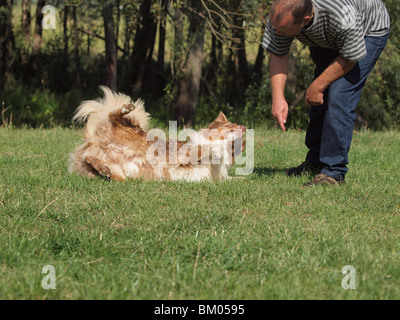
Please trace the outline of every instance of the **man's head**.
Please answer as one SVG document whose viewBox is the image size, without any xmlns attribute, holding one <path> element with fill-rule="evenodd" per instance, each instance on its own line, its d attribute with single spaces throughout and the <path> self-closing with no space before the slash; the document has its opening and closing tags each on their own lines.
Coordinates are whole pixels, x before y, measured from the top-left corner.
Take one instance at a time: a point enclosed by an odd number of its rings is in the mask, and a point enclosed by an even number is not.
<svg viewBox="0 0 400 320">
<path fill-rule="evenodd" d="M 286 36 L 291 37 L 298 35 L 302 30 L 306 26 L 310 23 L 313 17 L 313 6 L 311 0 L 275 0 L 271 8 L 270 15 L 271 24 L 275 28 L 278 35 L 282 35 Z"/>
</svg>

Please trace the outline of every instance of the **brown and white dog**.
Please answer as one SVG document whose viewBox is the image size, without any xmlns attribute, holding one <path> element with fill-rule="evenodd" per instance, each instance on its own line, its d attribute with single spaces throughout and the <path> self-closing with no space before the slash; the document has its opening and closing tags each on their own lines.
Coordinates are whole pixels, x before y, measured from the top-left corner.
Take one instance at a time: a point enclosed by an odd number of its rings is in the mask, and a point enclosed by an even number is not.
<svg viewBox="0 0 400 320">
<path fill-rule="evenodd" d="M 244 139 L 245 127 L 229 122 L 222 111 L 218 116 L 208 127 L 197 132 L 191 130 L 186 136 L 188 141 L 180 141 L 172 139 L 166 139 L 163 131 L 149 128 L 150 115 L 144 110 L 144 104 L 140 99 L 133 103 L 129 97 L 120 93 L 115 93 L 106 87 L 100 87 L 104 93 L 104 98 L 100 100 L 85 101 L 78 108 L 72 120 L 83 122 L 87 120 L 85 127 L 84 143 L 71 153 L 69 171 L 89 177 L 95 177 L 99 175 L 113 180 L 124 181 L 128 178 L 140 178 L 148 180 L 181 180 L 192 181 L 229 179 L 228 172 L 235 159 L 244 149 Z"/>
</svg>

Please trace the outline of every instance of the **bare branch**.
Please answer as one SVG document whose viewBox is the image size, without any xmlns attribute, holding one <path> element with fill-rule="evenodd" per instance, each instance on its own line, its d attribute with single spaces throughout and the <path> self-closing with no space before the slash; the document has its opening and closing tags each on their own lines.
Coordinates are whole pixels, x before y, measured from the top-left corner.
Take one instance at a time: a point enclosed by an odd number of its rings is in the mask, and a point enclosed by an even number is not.
<svg viewBox="0 0 400 320">
<path fill-rule="evenodd" d="M 103 36 L 99 35 L 98 34 L 94 32 L 89 30 L 85 30 L 81 28 L 76 29 L 78 30 L 78 31 L 91 36 L 95 37 L 104 41 L 105 41 L 105 38 Z M 117 45 L 117 49 L 123 53 L 126 51 L 122 48 L 118 46 Z"/>
</svg>

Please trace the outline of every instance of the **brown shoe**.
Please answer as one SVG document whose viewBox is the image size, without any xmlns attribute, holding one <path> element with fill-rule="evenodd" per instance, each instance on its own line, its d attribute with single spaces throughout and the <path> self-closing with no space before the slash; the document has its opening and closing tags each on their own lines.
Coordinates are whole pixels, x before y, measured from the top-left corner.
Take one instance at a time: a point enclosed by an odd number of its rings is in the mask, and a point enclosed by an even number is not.
<svg viewBox="0 0 400 320">
<path fill-rule="evenodd" d="M 345 183 L 345 180 L 341 180 L 339 181 L 325 174 L 317 174 L 312 181 L 311 181 L 302 185 L 305 187 L 307 187 L 315 185 L 340 185 Z"/>
<path fill-rule="evenodd" d="M 322 168 L 318 166 L 313 164 L 306 160 L 303 163 L 296 167 L 290 169 L 285 173 L 289 176 L 299 176 L 305 174 L 310 174 L 308 173 L 314 174 L 314 175 L 319 173 Z"/>
</svg>

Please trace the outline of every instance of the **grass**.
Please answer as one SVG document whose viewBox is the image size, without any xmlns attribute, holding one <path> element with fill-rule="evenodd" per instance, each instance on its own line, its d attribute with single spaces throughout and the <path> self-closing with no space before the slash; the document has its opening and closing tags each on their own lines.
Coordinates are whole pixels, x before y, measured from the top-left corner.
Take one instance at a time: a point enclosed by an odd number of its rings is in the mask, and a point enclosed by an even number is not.
<svg viewBox="0 0 400 320">
<path fill-rule="evenodd" d="M 0 299 L 400 299 L 400 293 L 400 220 L 400 132 L 363 132 L 355 134 L 350 156 L 349 172 L 346 186 L 300 188 L 310 177 L 287 178 L 284 173 L 287 168 L 301 162 L 305 156 L 304 132 L 290 131 L 286 133 L 258 128 L 255 132 L 255 172 L 244 180 L 210 183 L 153 182 L 133 181 L 118 183 L 67 174 L 68 155 L 81 139 L 82 131 L 60 128 L 37 130 L 0 128 Z M 356 270 L 356 290 L 344 290 L 341 285 L 344 275 L 340 272 L 345 265 L 352 265 Z M 41 285 L 44 265 L 53 265 L 56 271 L 56 290 L 44 290 Z"/>
</svg>

